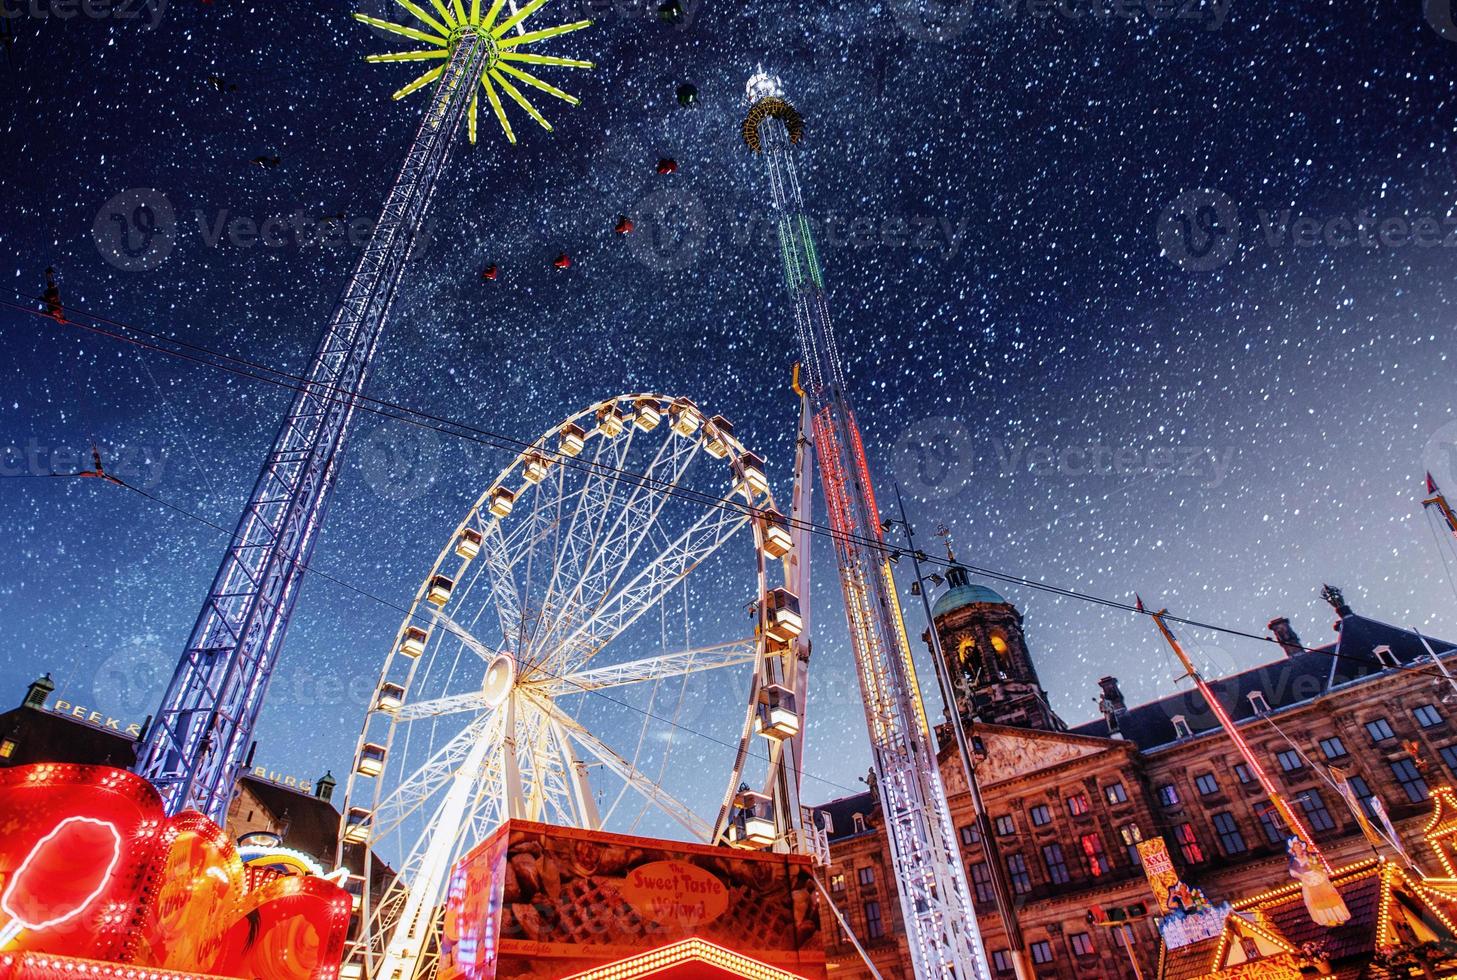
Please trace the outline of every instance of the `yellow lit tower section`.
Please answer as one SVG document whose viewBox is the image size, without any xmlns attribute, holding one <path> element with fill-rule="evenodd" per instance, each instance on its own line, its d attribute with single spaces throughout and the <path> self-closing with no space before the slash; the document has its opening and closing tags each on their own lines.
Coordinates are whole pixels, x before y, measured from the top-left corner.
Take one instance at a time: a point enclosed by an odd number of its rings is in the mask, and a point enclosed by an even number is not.
<svg viewBox="0 0 1457 980">
<path fill-rule="evenodd" d="M 804 206 L 793 153 L 803 134 L 803 118 L 785 98 L 779 81 L 760 72 L 747 83 L 749 110 L 743 126 L 745 144 L 765 158 L 783 263 L 783 273 L 794 307 L 804 369 L 802 380 L 810 401 L 814 447 L 831 523 L 877 779 L 915 975 L 921 980 L 986 978 L 985 961 L 936 761 L 936 752 L 919 692 L 862 442 L 849 402 L 827 304 L 823 276 Z"/>
</svg>

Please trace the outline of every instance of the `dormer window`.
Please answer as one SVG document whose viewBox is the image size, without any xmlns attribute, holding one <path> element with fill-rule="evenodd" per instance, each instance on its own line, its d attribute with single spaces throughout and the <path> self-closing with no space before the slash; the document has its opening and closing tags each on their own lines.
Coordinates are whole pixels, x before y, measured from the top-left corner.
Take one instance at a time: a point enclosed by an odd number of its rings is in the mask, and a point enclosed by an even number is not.
<svg viewBox="0 0 1457 980">
<path fill-rule="evenodd" d="M 1186 738 L 1191 737 L 1192 732 L 1185 716 L 1181 715 L 1174 715 L 1172 721 L 1176 738 Z"/>
<path fill-rule="evenodd" d="M 864 815 L 858 812 L 853 815 L 852 820 L 855 833 L 862 833 L 866 831 L 866 824 Z"/>
<path fill-rule="evenodd" d="M 1267 714 L 1271 710 L 1265 697 L 1262 691 L 1253 691 L 1248 696 L 1250 703 L 1255 714 L 1260 715 Z"/>
<path fill-rule="evenodd" d="M 1373 653 L 1380 664 L 1385 668 L 1395 668 L 1401 666 L 1390 646 L 1386 645 L 1381 645 L 1373 648 Z"/>
</svg>

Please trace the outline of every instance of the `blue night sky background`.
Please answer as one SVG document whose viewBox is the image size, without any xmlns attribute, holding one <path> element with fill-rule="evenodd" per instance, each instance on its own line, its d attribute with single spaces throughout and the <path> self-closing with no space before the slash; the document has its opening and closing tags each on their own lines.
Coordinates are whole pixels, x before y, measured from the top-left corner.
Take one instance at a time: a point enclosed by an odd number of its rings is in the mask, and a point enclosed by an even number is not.
<svg viewBox="0 0 1457 980">
<path fill-rule="evenodd" d="M 1457 427 L 1451 375 L 1457 259 L 1453 111 L 1457 32 L 1442 0 L 1316 5 L 1233 0 L 1105 16 L 1023 0 L 765 3 L 689 0 L 679 24 L 660 22 L 655 3 L 555 0 L 533 19 L 541 26 L 593 15 L 597 25 L 537 49 L 598 62 L 592 73 L 542 67 L 540 74 L 583 98 L 581 108 L 535 98 L 557 130 L 548 135 L 514 112 L 520 144 L 510 148 L 484 112 L 479 145 L 457 147 L 374 363 L 370 394 L 525 440 L 604 397 L 637 390 L 686 395 L 730 419 L 788 500 L 797 412 L 788 370 L 798 355 L 770 226 L 766 176 L 739 139 L 744 80 L 762 62 L 807 118 L 800 163 L 855 400 L 883 505 L 899 481 L 926 551 L 944 522 L 961 558 L 986 566 L 1130 602 L 1135 591 L 1181 615 L 1257 633 L 1272 616 L 1287 615 L 1310 646 L 1332 637 L 1321 582 L 1342 586 L 1357 612 L 1457 640 L 1445 551 L 1420 507 L 1424 470 L 1457 489 Z M 347 15 L 408 17 L 386 0 L 289 4 L 179 0 L 127 16 L 61 18 L 44 0 L 6 0 L 5 108 L 0 119 L 0 464 L 0 698 L 48 669 L 64 698 L 134 722 L 155 710 L 226 540 L 206 524 L 102 481 L 40 477 L 76 469 L 93 438 L 121 476 L 181 509 L 231 529 L 291 394 L 31 316 L 47 265 L 57 268 L 68 307 L 288 370 L 300 371 L 358 252 L 348 244 L 229 242 L 218 222 L 299 214 L 372 221 L 418 121 L 424 95 L 391 102 L 413 66 L 364 64 L 364 54 L 405 49 Z M 307 580 L 258 731 L 260 765 L 303 777 L 347 770 L 369 690 L 410 598 L 464 512 L 511 457 L 497 449 L 361 416 L 313 563 L 329 575 Z M 1019 606 L 1053 706 L 1072 724 L 1092 718 L 1099 676 L 1118 674 L 1132 703 L 1170 693 L 1175 670 L 1147 620 L 1028 589 L 988 582 Z M 815 631 L 804 798 L 815 802 L 858 789 L 869 760 L 830 548 L 816 544 Z M 164 197 L 176 213 L 175 243 L 153 271 L 118 269 L 97 246 L 109 200 L 139 188 Z M 1273 645 L 1192 629 L 1185 632 L 1213 674 L 1279 656 Z M 705 582 L 703 619 L 741 617 L 747 579 Z M 722 747 L 678 730 L 681 764 L 714 769 Z M 695 711 L 738 725 L 743 692 L 727 690 Z M 639 221 L 634 237 L 612 234 L 619 213 Z M 673 97 L 684 81 L 701 93 L 691 110 Z M 913 639 L 925 625 L 903 594 Z"/>
</svg>

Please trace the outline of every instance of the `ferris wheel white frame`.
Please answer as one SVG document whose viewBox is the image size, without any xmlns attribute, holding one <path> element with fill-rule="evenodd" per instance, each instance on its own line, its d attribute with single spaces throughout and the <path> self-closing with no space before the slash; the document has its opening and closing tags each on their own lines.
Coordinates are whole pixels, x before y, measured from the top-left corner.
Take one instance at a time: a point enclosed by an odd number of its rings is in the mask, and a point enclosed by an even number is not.
<svg viewBox="0 0 1457 980">
<path fill-rule="evenodd" d="M 638 392 L 603 400 L 554 427 L 521 452 L 469 509 L 425 577 L 386 657 L 361 733 L 346 788 L 337 862 L 344 867 L 347 847 L 363 848 L 363 874 L 351 879 L 359 917 L 344 976 L 408 980 L 428 974 L 439 948 L 431 946 L 450 866 L 509 817 L 603 830 L 587 767 L 600 766 L 680 825 L 695 841 L 756 849 L 805 850 L 798 787 L 808 649 L 795 590 L 803 585 L 802 536 L 777 510 L 759 457 L 745 449 L 722 416 L 707 417 L 691 400 Z M 724 796 L 712 820 L 683 803 L 554 702 L 556 698 L 742 665 L 753 665 L 744 718 Z M 622 663 L 592 667 L 592 659 L 745 526 L 752 530 L 756 595 L 753 635 Z M 480 658 L 485 677 L 480 689 L 414 703 L 409 698 L 429 646 L 449 638 Z M 392 774 L 388 764 L 403 726 L 466 711 L 477 715 L 411 773 Z M 483 562 L 488 599 L 504 633 L 499 647 L 483 641 L 446 612 L 473 561 Z M 378 894 L 374 894 L 373 844 L 388 837 L 438 799 L 424 833 Z M 547 534 L 556 534 L 549 584 L 541 597 L 520 596 L 513 567 Z M 726 499 L 686 490 L 678 482 L 701 453 L 727 467 L 733 494 Z M 655 518 L 675 495 L 693 500 L 704 512 L 672 540 L 651 541 Z M 646 472 L 625 473 L 633 437 L 661 428 L 666 435 Z M 561 495 L 529 492 L 555 478 L 560 491 L 569 467 L 587 473 L 567 516 Z M 657 555 L 623 583 L 624 569 L 642 546 L 659 547 Z M 750 759 L 764 763 L 762 782 L 753 790 L 743 779 Z M 773 564 L 781 568 L 783 585 L 770 584 Z M 768 752 L 754 753 L 755 736 L 763 736 Z M 516 507 L 530 493 L 531 510 Z M 617 483 L 631 485 L 623 500 Z"/>
</svg>

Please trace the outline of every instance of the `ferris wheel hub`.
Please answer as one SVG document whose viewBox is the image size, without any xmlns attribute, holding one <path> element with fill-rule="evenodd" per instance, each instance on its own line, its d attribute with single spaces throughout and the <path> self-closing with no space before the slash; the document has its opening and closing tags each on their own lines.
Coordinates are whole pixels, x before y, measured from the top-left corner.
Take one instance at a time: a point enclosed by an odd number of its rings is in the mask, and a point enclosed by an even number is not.
<svg viewBox="0 0 1457 980">
<path fill-rule="evenodd" d="M 500 706 L 505 700 L 514 686 L 516 675 L 516 661 L 508 654 L 498 654 L 491 663 L 486 672 L 482 687 L 485 700 L 488 706 L 493 709 Z"/>
</svg>

